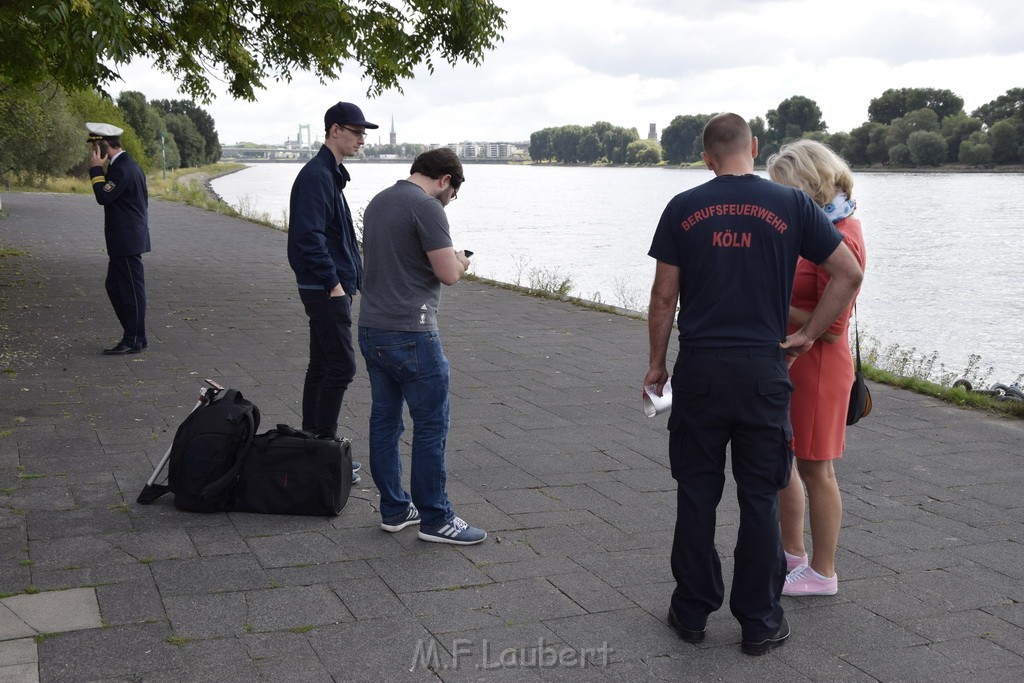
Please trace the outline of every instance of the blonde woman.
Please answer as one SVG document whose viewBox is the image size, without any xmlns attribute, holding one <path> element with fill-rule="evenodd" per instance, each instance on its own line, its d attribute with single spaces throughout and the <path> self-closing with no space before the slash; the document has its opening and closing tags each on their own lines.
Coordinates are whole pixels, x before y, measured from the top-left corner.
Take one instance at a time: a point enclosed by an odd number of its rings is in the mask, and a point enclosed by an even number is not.
<svg viewBox="0 0 1024 683">
<path fill-rule="evenodd" d="M 842 503 L 833 463 L 844 452 L 847 410 L 854 371 L 847 335 L 852 306 L 814 344 L 810 351 L 797 358 L 789 371 L 794 387 L 791 406 L 791 418 L 795 442 L 796 467 L 788 487 L 780 492 L 780 517 L 783 543 L 789 572 L 783 590 L 783 595 L 835 595 L 838 590 L 835 560 L 842 515 Z M 812 140 L 800 140 L 783 146 L 778 153 L 768 159 L 768 172 L 773 181 L 802 189 L 822 208 L 839 231 L 863 268 L 866 256 L 860 221 L 852 216 L 857 206 L 852 196 L 853 178 L 848 165 L 828 147 Z M 801 258 L 797 266 L 790 311 L 789 332 L 799 329 L 817 303 L 830 277 L 825 270 Z M 805 487 L 810 511 L 812 551 L 809 561 L 804 544 Z"/>
</svg>

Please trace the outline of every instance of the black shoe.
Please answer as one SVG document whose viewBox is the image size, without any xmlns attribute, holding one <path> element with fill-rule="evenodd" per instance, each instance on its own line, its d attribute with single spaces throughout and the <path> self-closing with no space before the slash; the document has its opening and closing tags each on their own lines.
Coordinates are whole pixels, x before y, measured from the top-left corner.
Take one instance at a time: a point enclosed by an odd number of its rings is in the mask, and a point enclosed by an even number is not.
<svg viewBox="0 0 1024 683">
<path fill-rule="evenodd" d="M 781 625 L 775 635 L 769 638 L 759 641 L 742 641 L 741 646 L 742 651 L 748 655 L 757 656 L 763 655 L 784 644 L 790 635 L 790 627 L 785 617 L 783 616 Z"/>
<path fill-rule="evenodd" d="M 681 639 L 689 643 L 696 644 L 704 641 L 705 638 L 706 626 L 698 630 L 690 629 L 683 626 L 676 617 L 671 607 L 668 614 L 668 625 L 675 630 Z"/>
<path fill-rule="evenodd" d="M 146 346 L 146 344 L 132 345 L 122 341 L 114 347 L 105 349 L 102 352 L 103 355 L 122 355 L 138 353 L 142 351 Z"/>
</svg>

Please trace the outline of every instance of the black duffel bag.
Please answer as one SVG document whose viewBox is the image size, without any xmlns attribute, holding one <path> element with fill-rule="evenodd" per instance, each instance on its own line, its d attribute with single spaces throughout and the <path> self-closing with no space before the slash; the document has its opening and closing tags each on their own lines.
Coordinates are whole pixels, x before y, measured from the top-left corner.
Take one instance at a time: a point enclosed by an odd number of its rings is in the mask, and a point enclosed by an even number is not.
<svg viewBox="0 0 1024 683">
<path fill-rule="evenodd" d="M 348 501 L 352 482 L 351 442 L 347 439 L 317 439 L 308 433 L 280 424 L 277 428 L 255 436 L 249 450 L 235 486 L 232 510 L 258 513 L 321 516 L 337 516 Z"/>
</svg>

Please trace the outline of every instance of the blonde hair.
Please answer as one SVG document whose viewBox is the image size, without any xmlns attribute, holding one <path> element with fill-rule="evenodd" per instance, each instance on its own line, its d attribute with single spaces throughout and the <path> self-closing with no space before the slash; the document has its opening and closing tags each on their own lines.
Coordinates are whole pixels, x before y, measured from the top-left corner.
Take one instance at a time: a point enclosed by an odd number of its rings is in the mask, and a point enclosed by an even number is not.
<svg viewBox="0 0 1024 683">
<path fill-rule="evenodd" d="M 849 167 L 844 160 L 828 147 L 818 142 L 806 138 L 783 145 L 779 152 L 769 157 L 767 161 L 768 172 L 771 179 L 776 182 L 804 190 L 821 207 L 829 205 L 839 191 L 852 199 L 853 178 Z"/>
</svg>

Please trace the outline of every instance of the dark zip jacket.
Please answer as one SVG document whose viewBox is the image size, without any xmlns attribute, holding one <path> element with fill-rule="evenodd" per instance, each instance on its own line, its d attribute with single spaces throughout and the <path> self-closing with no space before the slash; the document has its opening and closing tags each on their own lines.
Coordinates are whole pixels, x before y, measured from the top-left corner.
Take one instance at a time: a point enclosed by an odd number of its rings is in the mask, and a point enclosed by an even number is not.
<svg viewBox="0 0 1024 683">
<path fill-rule="evenodd" d="M 316 156 L 301 169 L 294 182 L 291 193 L 287 251 L 289 263 L 295 274 L 299 289 L 319 289 L 329 291 L 340 282 L 346 293 L 354 295 L 362 286 L 362 261 L 359 253 L 352 216 L 342 192 L 350 177 L 343 165 L 337 163 L 331 150 L 324 144 Z"/>
</svg>

